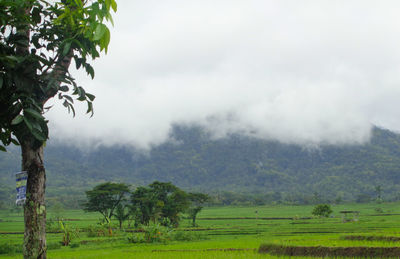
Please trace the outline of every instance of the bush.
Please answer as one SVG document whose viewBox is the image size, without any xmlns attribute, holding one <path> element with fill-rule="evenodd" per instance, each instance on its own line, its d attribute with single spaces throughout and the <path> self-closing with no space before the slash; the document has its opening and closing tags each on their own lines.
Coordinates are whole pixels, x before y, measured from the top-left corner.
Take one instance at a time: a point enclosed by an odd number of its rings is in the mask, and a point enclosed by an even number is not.
<svg viewBox="0 0 400 259">
<path fill-rule="evenodd" d="M 320 204 L 315 206 L 312 212 L 312 215 L 320 217 L 329 217 L 329 215 L 333 212 L 330 206 L 331 205 L 325 204 Z"/>
<path fill-rule="evenodd" d="M 97 226 L 89 225 L 84 231 L 86 232 L 88 237 L 97 237 L 104 236 L 108 235 L 108 234 L 107 230 L 103 227 L 101 226 Z"/>
<path fill-rule="evenodd" d="M 133 233 L 132 236 L 128 237 L 128 241 L 132 243 L 166 243 L 169 241 L 187 241 L 204 240 L 208 238 L 203 234 L 191 231 L 175 231 L 171 229 L 157 224 L 151 226 L 143 227 L 143 232 Z"/>
<path fill-rule="evenodd" d="M 144 231 L 138 233 L 134 233 L 131 237 L 128 237 L 128 241 L 134 243 L 165 243 L 170 240 L 171 240 L 170 235 L 172 231 L 170 228 L 162 226 L 158 224 L 154 224 L 156 225 L 145 226 L 141 229 Z"/>
</svg>

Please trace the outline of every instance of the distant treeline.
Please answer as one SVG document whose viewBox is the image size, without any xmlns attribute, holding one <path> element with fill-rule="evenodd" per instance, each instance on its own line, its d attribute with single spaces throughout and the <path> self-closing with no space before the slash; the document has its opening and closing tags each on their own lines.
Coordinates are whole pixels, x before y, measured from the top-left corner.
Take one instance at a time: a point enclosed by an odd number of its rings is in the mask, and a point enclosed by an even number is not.
<svg viewBox="0 0 400 259">
<path fill-rule="evenodd" d="M 265 205 L 274 205 L 278 204 L 287 205 L 313 205 L 322 203 L 335 204 L 339 204 L 349 202 L 365 203 L 374 202 L 378 203 L 383 202 L 399 201 L 400 200 L 397 196 L 391 199 L 379 199 L 377 194 L 367 195 L 369 194 L 361 194 L 354 200 L 349 200 L 344 197 L 339 196 L 335 199 L 329 199 L 317 193 L 311 195 L 307 195 L 299 193 L 285 193 L 275 192 L 262 194 L 242 193 L 224 191 L 219 193 L 213 192 L 209 193 L 210 199 L 205 204 L 205 206 L 242 206 Z M 60 194 L 59 197 L 50 197 L 46 200 L 48 207 L 56 207 L 60 206 L 67 209 L 82 209 L 82 204 L 85 199 L 84 191 L 80 195 L 68 195 Z M 15 207 L 14 202 L 15 197 L 10 197 L 9 200 L 2 199 L 0 203 L 0 209 L 9 209 Z"/>
<path fill-rule="evenodd" d="M 49 142 L 46 148 L 47 187 L 46 194 L 48 204 L 61 203 L 70 208 L 76 208 L 84 198 L 84 192 L 100 183 L 108 181 L 130 183 L 134 186 L 144 186 L 154 181 L 169 182 L 188 192 L 200 192 L 210 194 L 213 198 L 212 204 L 230 205 L 263 204 L 281 203 L 288 204 L 306 204 L 322 202 L 367 202 L 373 200 L 395 201 L 400 199 L 400 135 L 383 129 L 374 128 L 372 140 L 364 145 L 342 146 L 321 146 L 313 149 L 238 135 L 233 135 L 223 139 L 213 139 L 206 131 L 199 127 L 176 126 L 171 133 L 172 142 L 155 147 L 145 154 L 126 147 L 105 147 L 83 151 L 73 147 Z M 0 153 L 0 207 L 12 206 L 15 195 L 15 173 L 20 169 L 20 157 L 17 149 L 12 149 L 7 153 Z"/>
</svg>

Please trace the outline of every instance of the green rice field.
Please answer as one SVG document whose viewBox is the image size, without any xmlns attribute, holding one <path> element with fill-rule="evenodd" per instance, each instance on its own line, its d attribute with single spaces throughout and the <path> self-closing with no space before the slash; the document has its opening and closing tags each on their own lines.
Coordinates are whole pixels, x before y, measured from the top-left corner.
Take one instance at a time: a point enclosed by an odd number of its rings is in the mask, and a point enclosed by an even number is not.
<svg viewBox="0 0 400 259">
<path fill-rule="evenodd" d="M 261 244 L 269 244 L 281 246 L 306 247 L 318 246 L 329 247 L 369 247 L 386 248 L 400 247 L 400 203 L 387 203 L 379 204 L 371 203 L 369 204 L 354 204 L 332 205 L 333 213 L 330 218 L 316 218 L 311 216 L 311 212 L 314 206 L 285 206 L 281 205 L 252 207 L 212 207 L 204 208 L 197 218 L 197 228 L 190 227 L 190 220 L 183 218 L 179 228 L 174 230 L 168 230 L 168 235 L 177 237 L 151 243 L 133 243 L 128 241 L 134 236 L 139 236 L 143 233 L 134 233 L 126 221 L 122 231 L 118 230 L 117 221 L 113 223 L 113 235 L 98 235 L 96 231 L 89 233 L 91 229 L 101 229 L 98 223 L 102 216 L 98 213 L 86 213 L 80 210 L 64 210 L 61 215 L 73 235 L 71 243 L 67 246 L 61 246 L 63 235 L 56 220 L 48 228 L 47 240 L 48 250 L 48 258 L 201 258 L 285 258 L 285 256 L 272 255 L 268 253 L 257 253 Z M 22 213 L 3 210 L 0 214 L 0 258 L 22 258 L 23 220 Z M 358 218 L 354 221 L 351 214 L 345 223 L 340 212 L 345 210 L 360 211 Z M 47 218 L 51 220 L 55 218 L 56 212 L 49 210 Z M 57 215 L 61 216 L 58 210 Z"/>
</svg>

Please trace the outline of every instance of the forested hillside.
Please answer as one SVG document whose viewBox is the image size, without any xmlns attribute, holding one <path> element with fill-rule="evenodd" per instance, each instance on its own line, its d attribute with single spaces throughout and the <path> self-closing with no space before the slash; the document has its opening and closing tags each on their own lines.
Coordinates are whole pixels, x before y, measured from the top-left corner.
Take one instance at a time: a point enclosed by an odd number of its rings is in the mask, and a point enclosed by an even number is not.
<svg viewBox="0 0 400 259">
<path fill-rule="evenodd" d="M 135 151 L 127 147 L 103 147 L 85 151 L 69 146 L 51 143 L 46 146 L 47 188 L 48 203 L 59 201 L 68 206 L 77 207 L 84 196 L 84 191 L 103 181 L 125 182 L 135 186 L 147 184 L 155 180 L 173 183 L 183 189 L 207 192 L 212 194 L 223 203 L 231 203 L 243 199 L 243 195 L 252 195 L 258 203 L 268 202 L 305 203 L 323 201 L 341 201 L 348 200 L 365 201 L 376 198 L 380 189 L 384 200 L 392 200 L 400 198 L 400 135 L 386 130 L 375 128 L 370 143 L 357 146 L 323 146 L 313 149 L 250 138 L 234 134 L 228 138 L 213 140 L 202 128 L 192 127 L 175 127 L 171 136 L 176 140 L 154 148 L 147 154 Z M 11 148 L 8 153 L 0 153 L 0 196 L 3 206 L 11 204 L 14 197 L 14 173 L 19 170 L 20 159 L 17 148 Z"/>
</svg>

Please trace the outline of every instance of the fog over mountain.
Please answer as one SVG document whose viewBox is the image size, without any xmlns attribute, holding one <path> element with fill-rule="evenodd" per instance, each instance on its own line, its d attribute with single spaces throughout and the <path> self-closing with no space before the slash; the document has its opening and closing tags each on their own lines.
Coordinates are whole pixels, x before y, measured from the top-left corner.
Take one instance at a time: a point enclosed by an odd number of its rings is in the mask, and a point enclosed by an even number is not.
<svg viewBox="0 0 400 259">
<path fill-rule="evenodd" d="M 85 107 L 77 108 L 83 111 L 73 119 L 58 102 L 46 116 L 50 119 L 51 139 L 86 148 L 102 145 L 124 145 L 146 150 L 170 140 L 172 126 L 177 124 L 203 126 L 215 139 L 234 133 L 265 139 L 311 146 L 326 144 L 355 144 L 369 142 L 373 124 L 400 132 L 400 18 L 397 12 L 400 7 L 399 1 L 340 1 L 317 0 L 305 1 L 285 0 L 281 1 L 261 0 L 180 1 L 176 0 L 156 1 L 131 1 L 123 0 L 118 2 L 119 6 L 108 55 L 95 62 L 96 77 L 93 82 L 83 74 L 75 73 L 79 83 L 97 96 L 94 118 L 83 115 Z"/>
</svg>

